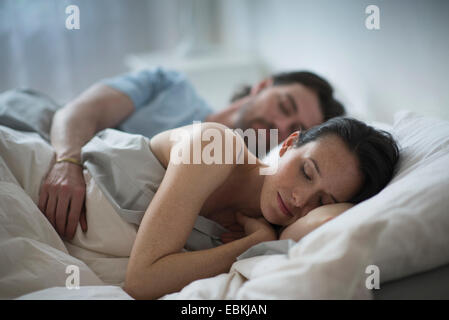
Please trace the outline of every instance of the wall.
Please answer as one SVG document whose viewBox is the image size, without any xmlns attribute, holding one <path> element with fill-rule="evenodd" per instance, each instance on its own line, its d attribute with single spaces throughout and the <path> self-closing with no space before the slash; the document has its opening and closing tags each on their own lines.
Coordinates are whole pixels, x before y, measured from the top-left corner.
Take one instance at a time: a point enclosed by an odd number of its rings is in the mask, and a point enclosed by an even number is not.
<svg viewBox="0 0 449 320">
<path fill-rule="evenodd" d="M 328 78 L 336 87 L 338 95 L 347 106 L 351 114 L 367 119 L 391 122 L 393 113 L 400 109 L 410 109 L 424 114 L 437 116 L 449 119 L 449 82 L 447 78 L 449 71 L 449 1 L 390 0 L 386 1 L 342 0 L 338 1 L 326 0 L 307 1 L 303 0 L 272 0 L 244 1 L 226 0 L 221 2 L 221 12 L 223 41 L 227 46 L 248 49 L 258 52 L 267 63 L 272 71 L 295 69 L 310 69 Z M 365 26 L 365 8 L 372 3 L 380 8 L 380 30 L 368 30 Z"/>
<path fill-rule="evenodd" d="M 194 32 L 195 43 L 221 45 L 237 55 L 241 52 L 258 55 L 266 62 L 269 72 L 294 69 L 310 69 L 328 78 L 337 89 L 337 94 L 353 114 L 363 118 L 390 122 L 394 111 L 404 108 L 449 119 L 449 62 L 449 1 L 441 0 L 217 0 L 132 0 L 38 0 L 1 0 L 0 5 L 0 91 L 22 86 L 27 86 L 43 91 L 61 102 L 69 100 L 97 80 L 127 71 L 124 61 L 128 54 L 166 50 L 178 52 L 189 32 Z M 69 4 L 78 4 L 81 11 L 81 30 L 67 31 L 64 26 L 66 15 L 63 10 Z M 365 28 L 365 9 L 370 3 L 380 7 L 380 30 L 371 31 Z M 192 18 L 196 27 L 189 27 L 187 10 L 192 4 L 198 14 Z"/>
<path fill-rule="evenodd" d="M 186 6 L 194 2 L 194 0 L 72 0 L 0 0 L 0 92 L 19 87 L 29 87 L 43 92 L 51 96 L 59 102 L 63 103 L 73 98 L 93 83 L 105 77 L 109 77 L 129 71 L 124 62 L 128 54 L 158 50 L 172 50 L 177 47 L 183 37 L 184 25 L 181 16 Z M 65 10 L 68 5 L 78 5 L 80 12 L 80 30 L 66 30 L 65 23 L 67 16 Z M 202 8 L 205 17 L 209 17 L 208 8 Z M 212 37 L 206 32 L 201 34 L 202 38 Z M 198 4 L 206 0 L 195 0 Z"/>
</svg>

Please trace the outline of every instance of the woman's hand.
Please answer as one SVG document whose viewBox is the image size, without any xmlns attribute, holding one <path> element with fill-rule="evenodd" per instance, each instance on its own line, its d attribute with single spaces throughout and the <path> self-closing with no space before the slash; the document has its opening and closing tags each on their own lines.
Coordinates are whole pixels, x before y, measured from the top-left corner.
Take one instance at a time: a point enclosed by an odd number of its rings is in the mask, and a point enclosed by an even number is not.
<svg viewBox="0 0 449 320">
<path fill-rule="evenodd" d="M 305 236 L 322 225 L 336 217 L 346 211 L 353 207 L 354 205 L 350 203 L 338 203 L 334 204 L 324 205 L 311 210 L 305 217 L 303 217 L 297 220 L 285 228 L 281 233 L 279 239 L 291 239 L 295 241 L 298 241 Z"/>
<path fill-rule="evenodd" d="M 227 227 L 231 231 L 222 234 L 221 239 L 223 243 L 227 243 L 255 233 L 260 238 L 260 242 L 267 241 L 277 240 L 277 236 L 276 232 L 270 224 L 263 218 L 254 218 L 248 217 L 243 214 L 239 212 L 235 212 L 235 221 L 236 223 Z"/>
</svg>

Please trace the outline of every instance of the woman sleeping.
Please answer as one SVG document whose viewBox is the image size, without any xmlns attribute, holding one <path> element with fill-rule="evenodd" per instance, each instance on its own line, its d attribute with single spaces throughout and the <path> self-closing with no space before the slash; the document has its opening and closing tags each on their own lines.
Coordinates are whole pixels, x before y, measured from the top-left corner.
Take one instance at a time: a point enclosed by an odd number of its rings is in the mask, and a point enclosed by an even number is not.
<svg viewBox="0 0 449 320">
<path fill-rule="evenodd" d="M 279 164 L 274 174 L 264 175 L 259 173 L 268 167 L 248 151 L 244 145 L 242 138 L 223 126 L 215 123 L 203 123 L 200 130 L 194 130 L 194 125 L 163 132 L 152 138 L 150 142 L 150 150 L 166 170 L 162 180 L 141 221 L 128 264 L 124 289 L 133 297 L 139 299 L 154 299 L 180 290 L 192 281 L 217 275 L 228 271 L 239 255 L 254 245 L 266 241 L 290 238 L 296 240 L 358 203 L 378 193 L 391 179 L 399 154 L 397 146 L 391 135 L 349 118 L 335 118 L 305 132 L 295 132 L 285 140 L 279 152 Z M 215 221 L 230 231 L 221 235 L 222 245 L 209 249 L 187 252 L 182 251 L 196 220 L 199 215 Z M 204 134 L 214 131 L 214 142 L 220 146 L 211 152 L 209 139 L 204 139 Z M 180 152 L 184 158 L 180 162 Z"/>
</svg>

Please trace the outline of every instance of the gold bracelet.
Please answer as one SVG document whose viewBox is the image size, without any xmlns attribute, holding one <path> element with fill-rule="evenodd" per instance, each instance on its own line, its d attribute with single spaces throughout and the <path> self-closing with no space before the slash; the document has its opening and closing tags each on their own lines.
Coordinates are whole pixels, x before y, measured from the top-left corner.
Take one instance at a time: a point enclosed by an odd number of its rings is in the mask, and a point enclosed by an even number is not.
<svg viewBox="0 0 449 320">
<path fill-rule="evenodd" d="M 81 162 L 74 158 L 64 158 L 57 160 L 56 163 L 67 162 L 75 164 L 79 166 L 83 167 L 83 164 Z"/>
</svg>

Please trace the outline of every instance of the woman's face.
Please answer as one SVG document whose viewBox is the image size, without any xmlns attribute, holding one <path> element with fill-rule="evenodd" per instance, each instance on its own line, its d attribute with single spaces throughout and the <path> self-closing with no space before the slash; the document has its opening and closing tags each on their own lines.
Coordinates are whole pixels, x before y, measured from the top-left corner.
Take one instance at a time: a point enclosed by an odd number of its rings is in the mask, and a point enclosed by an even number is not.
<svg viewBox="0 0 449 320">
<path fill-rule="evenodd" d="M 295 132 L 287 138 L 280 151 L 279 167 L 276 174 L 266 176 L 263 184 L 260 203 L 263 216 L 271 223 L 286 226 L 303 217 L 312 210 L 322 205 L 348 201 L 358 193 L 362 185 L 363 177 L 360 171 L 357 157 L 348 150 L 342 139 L 335 135 L 327 135 L 306 144 L 298 148 L 293 147 L 299 133 Z"/>
</svg>

